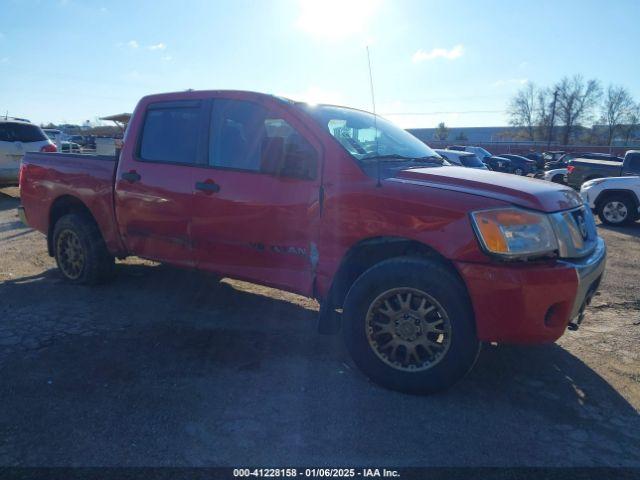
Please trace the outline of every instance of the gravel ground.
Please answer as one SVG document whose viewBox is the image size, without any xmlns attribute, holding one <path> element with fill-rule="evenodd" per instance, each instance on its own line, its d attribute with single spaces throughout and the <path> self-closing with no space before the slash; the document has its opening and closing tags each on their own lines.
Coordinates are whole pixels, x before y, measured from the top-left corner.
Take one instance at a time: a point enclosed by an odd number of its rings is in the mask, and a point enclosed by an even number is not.
<svg viewBox="0 0 640 480">
<path fill-rule="evenodd" d="M 316 303 L 311 300 L 268 288 L 230 280 L 218 282 L 206 275 L 182 271 L 135 259 L 119 263 L 116 282 L 96 288 L 71 286 L 63 283 L 46 251 L 44 236 L 21 226 L 15 214 L 16 189 L 4 189 L 0 200 L 0 466 L 284 466 L 289 465 L 484 466 L 640 466 L 640 224 L 626 229 L 599 229 L 609 247 L 608 274 L 579 332 L 567 332 L 556 344 L 536 347 L 487 346 L 471 374 L 447 393 L 426 397 L 409 396 L 384 390 L 369 382 L 352 364 L 339 338 L 315 334 Z"/>
</svg>

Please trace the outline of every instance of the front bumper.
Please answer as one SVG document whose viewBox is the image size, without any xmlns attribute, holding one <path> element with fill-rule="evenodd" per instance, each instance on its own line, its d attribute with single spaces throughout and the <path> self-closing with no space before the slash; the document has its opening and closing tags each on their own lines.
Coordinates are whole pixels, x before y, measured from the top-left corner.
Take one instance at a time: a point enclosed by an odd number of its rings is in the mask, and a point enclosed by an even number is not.
<svg viewBox="0 0 640 480">
<path fill-rule="evenodd" d="M 599 237 L 596 248 L 592 254 L 584 259 L 578 261 L 566 262 L 567 266 L 574 268 L 578 277 L 578 289 L 570 316 L 570 328 L 576 329 L 583 320 L 585 307 L 589 305 L 599 286 L 604 273 L 606 261 L 606 246 L 603 239 Z"/>
<path fill-rule="evenodd" d="M 602 239 L 598 238 L 596 247 L 590 255 L 578 260 L 558 260 L 534 264 L 520 263 L 504 263 L 478 264 L 457 262 L 456 266 L 466 283 L 475 313 L 477 333 L 480 340 L 488 342 L 517 343 L 544 343 L 556 341 L 568 327 L 572 328 L 582 320 L 584 310 L 597 290 L 604 272 L 606 260 L 606 247 Z"/>
</svg>

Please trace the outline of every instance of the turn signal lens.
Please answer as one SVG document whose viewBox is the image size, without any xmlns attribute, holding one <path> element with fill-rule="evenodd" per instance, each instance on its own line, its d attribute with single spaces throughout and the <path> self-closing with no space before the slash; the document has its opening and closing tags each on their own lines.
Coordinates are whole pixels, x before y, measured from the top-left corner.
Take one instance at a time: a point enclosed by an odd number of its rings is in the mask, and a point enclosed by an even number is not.
<svg viewBox="0 0 640 480">
<path fill-rule="evenodd" d="M 471 214 L 476 232 L 484 249 L 490 253 L 508 257 L 524 257 L 541 256 L 555 251 L 558 247 L 556 236 L 549 220 L 546 215 L 515 208 L 507 208 L 474 212 Z"/>
</svg>

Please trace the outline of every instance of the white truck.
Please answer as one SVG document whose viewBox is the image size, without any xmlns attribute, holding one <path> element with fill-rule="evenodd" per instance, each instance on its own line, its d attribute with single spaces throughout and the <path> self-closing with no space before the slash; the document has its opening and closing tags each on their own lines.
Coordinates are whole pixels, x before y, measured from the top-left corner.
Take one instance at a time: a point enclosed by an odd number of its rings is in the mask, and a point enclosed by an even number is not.
<svg viewBox="0 0 640 480">
<path fill-rule="evenodd" d="M 597 213 L 600 219 L 604 224 L 617 226 L 632 223 L 640 217 L 640 176 L 626 176 L 622 177 L 612 177 L 593 179 L 582 184 L 580 192 L 584 200 L 593 211 Z"/>
</svg>

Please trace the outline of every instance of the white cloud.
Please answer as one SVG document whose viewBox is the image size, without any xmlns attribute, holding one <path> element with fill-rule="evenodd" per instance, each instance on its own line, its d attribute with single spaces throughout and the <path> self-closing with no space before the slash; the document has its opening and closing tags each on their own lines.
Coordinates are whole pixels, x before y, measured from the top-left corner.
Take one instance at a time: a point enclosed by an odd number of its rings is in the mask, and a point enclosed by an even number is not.
<svg viewBox="0 0 640 480">
<path fill-rule="evenodd" d="M 173 57 L 170 55 L 166 55 L 162 57 L 162 61 L 163 60 L 168 62 L 173 60 Z"/>
<path fill-rule="evenodd" d="M 311 35 L 325 40 L 336 41 L 357 35 L 369 36 L 367 32 L 369 25 L 379 9 L 382 0 L 299 0 L 299 14 L 295 25 L 300 29 Z"/>
<path fill-rule="evenodd" d="M 164 50 L 167 48 L 165 44 L 161 42 L 160 43 L 154 44 L 147 47 L 149 50 Z"/>
<path fill-rule="evenodd" d="M 500 87 L 512 85 L 523 85 L 527 83 L 528 82 L 528 78 L 512 78 L 508 79 L 502 79 L 498 80 L 491 84 L 491 86 L 496 87 Z"/>
<path fill-rule="evenodd" d="M 139 45 L 137 41 L 135 40 L 131 40 L 125 44 L 130 48 L 135 49 L 139 48 Z"/>
<path fill-rule="evenodd" d="M 451 60 L 457 59 L 463 55 L 464 51 L 463 45 L 459 44 L 448 50 L 444 48 L 435 48 L 428 52 L 421 49 L 417 50 L 412 57 L 413 63 L 418 63 L 429 60 L 433 60 L 438 58 L 442 58 L 446 59 Z"/>
</svg>

